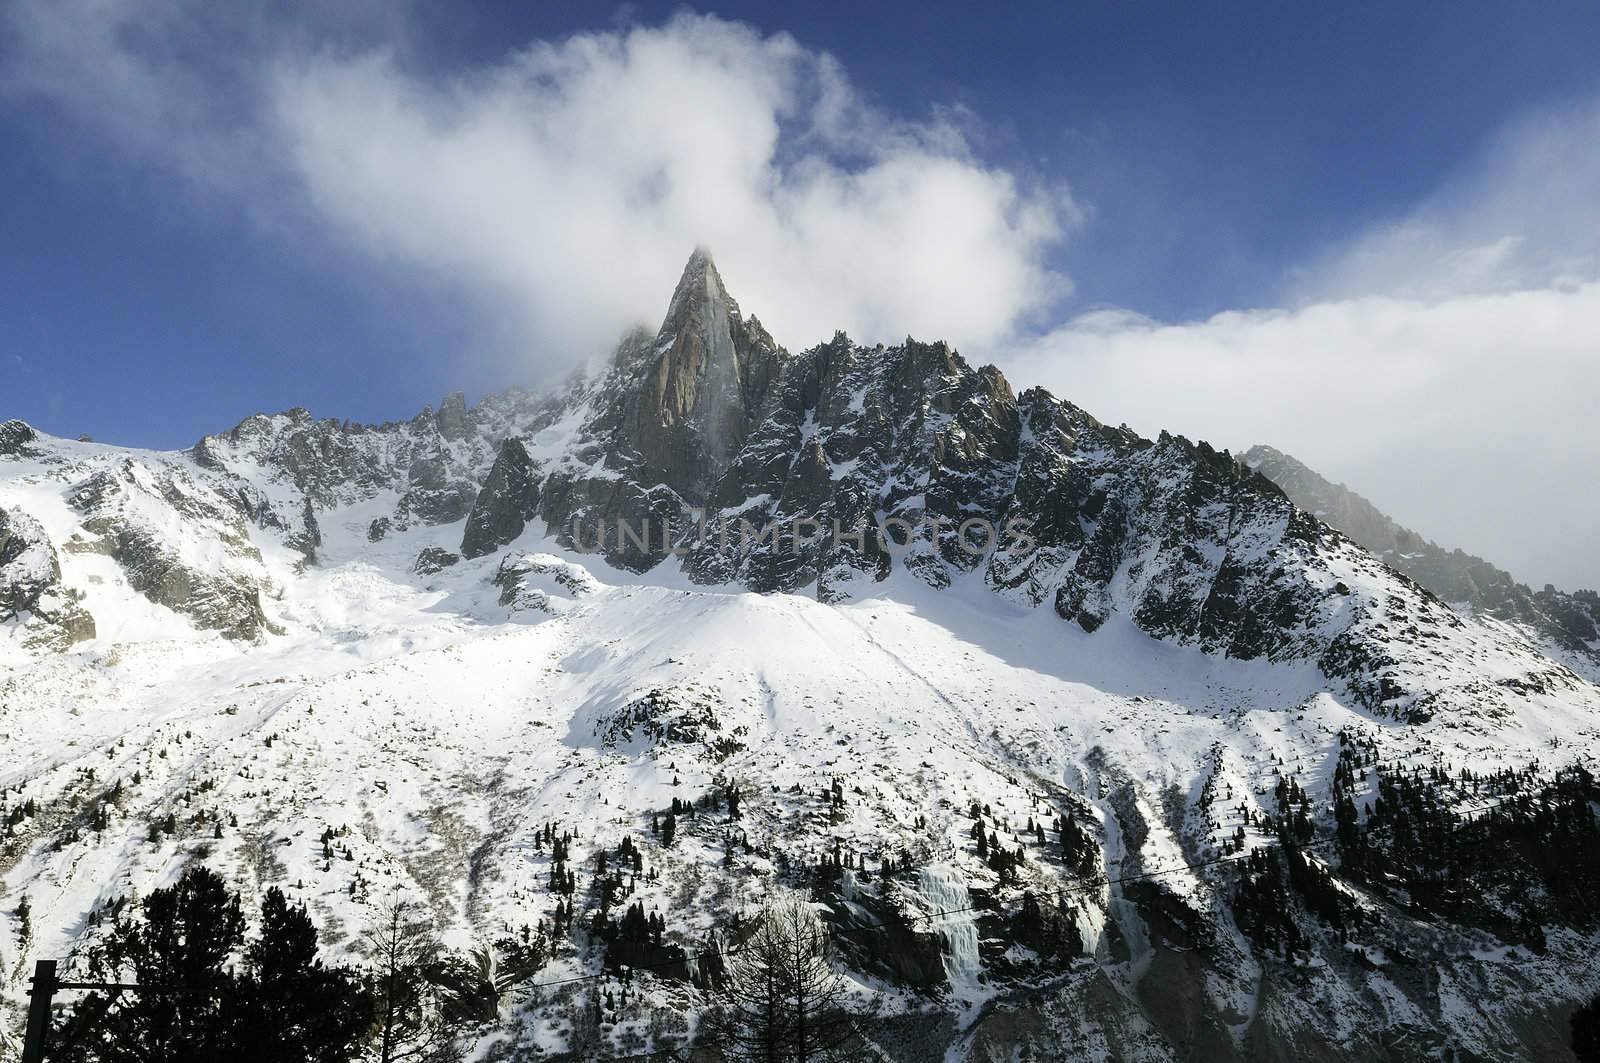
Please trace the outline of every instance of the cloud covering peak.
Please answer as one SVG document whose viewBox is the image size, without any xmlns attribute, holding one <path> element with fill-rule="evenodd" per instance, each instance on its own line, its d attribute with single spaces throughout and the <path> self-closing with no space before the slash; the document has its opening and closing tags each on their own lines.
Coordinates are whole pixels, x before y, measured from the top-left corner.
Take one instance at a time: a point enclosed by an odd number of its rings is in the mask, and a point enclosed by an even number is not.
<svg viewBox="0 0 1600 1063">
<path fill-rule="evenodd" d="M 609 349 L 626 327 L 653 323 L 687 253 L 709 245 L 741 304 L 786 345 L 801 349 L 842 329 L 867 342 L 913 335 L 949 339 L 968 354 L 1149 433 L 1166 428 L 1236 448 L 1268 442 L 1351 484 L 1420 532 L 1484 555 L 1537 583 L 1600 584 L 1592 543 L 1600 526 L 1589 456 L 1600 451 L 1600 102 L 1585 99 L 1529 115 L 1485 139 L 1482 152 L 1419 203 L 1335 239 L 1310 261 L 1273 265 L 1255 306 L 1187 322 L 1155 322 L 1128 309 L 1073 306 L 1070 280 L 1054 265 L 1064 242 L 1094 215 L 1058 181 L 1021 175 L 982 157 L 965 113 L 928 101 L 927 114 L 908 118 L 875 105 L 830 55 L 788 35 L 697 13 L 543 40 L 452 66 L 421 56 L 414 17 L 404 4 L 309 5 L 272 19 L 243 7 L 182 0 L 14 0 L 0 8 L 0 94 L 9 104 L 43 105 L 53 119 L 242 211 L 295 255 L 343 255 L 375 287 L 418 276 L 472 308 L 499 383 L 539 383 Z M 1156 202 L 1137 221 L 1146 237 L 1174 205 Z M 1220 247 L 1196 269 L 1227 270 L 1231 261 Z"/>
<path fill-rule="evenodd" d="M 921 122 L 893 118 L 865 101 L 829 54 L 713 16 L 682 13 L 661 24 L 582 33 L 521 48 L 490 64 L 445 76 L 409 61 L 406 50 L 351 34 L 326 33 L 320 43 L 172 0 L 20 1 L 12 15 L 8 90 L 43 97 L 96 124 L 134 151 L 267 212 L 273 199 L 293 200 L 301 222 L 334 233 L 378 261 L 414 269 L 463 292 L 520 344 L 537 369 L 562 367 L 611 343 L 623 328 L 653 316 L 688 248 L 714 246 L 744 301 L 787 343 L 803 347 L 843 328 L 865 339 L 888 339 L 911 329 L 975 347 L 995 346 L 1068 293 L 1071 284 L 1044 261 L 1078 214 L 1066 189 L 1028 182 L 976 159 L 955 123 L 935 112 Z"/>
</svg>

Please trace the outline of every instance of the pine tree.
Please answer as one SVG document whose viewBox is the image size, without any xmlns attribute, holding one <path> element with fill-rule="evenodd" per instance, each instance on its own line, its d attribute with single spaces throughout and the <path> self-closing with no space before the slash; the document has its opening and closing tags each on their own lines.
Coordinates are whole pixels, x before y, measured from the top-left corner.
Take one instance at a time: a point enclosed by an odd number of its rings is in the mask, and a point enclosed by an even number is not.
<svg viewBox="0 0 1600 1063">
<path fill-rule="evenodd" d="M 242 1047 L 272 1045 L 282 1057 L 314 1063 L 341 1063 L 354 1058 L 373 1019 L 374 1000 L 355 975 L 345 969 L 325 967 L 317 958 L 317 933 L 303 905 L 291 905 L 277 887 L 268 890 L 262 901 L 260 936 L 246 949 L 246 971 L 240 983 L 240 1042 Z"/>
<path fill-rule="evenodd" d="M 455 1058 L 454 1046 L 440 1009 L 440 994 L 427 975 L 439 958 L 439 946 L 426 922 L 406 902 L 396 902 L 388 906 L 366 936 L 366 944 L 374 965 L 374 988 L 376 999 L 378 1063 L 436 1063 Z"/>
<path fill-rule="evenodd" d="M 237 988 L 223 963 L 244 942 L 245 922 L 237 897 L 231 894 L 217 875 L 202 866 L 187 871 L 175 886 L 153 891 L 141 904 L 141 918 L 120 917 L 90 960 L 90 973 L 97 980 L 129 980 L 139 984 L 165 987 L 161 993 L 122 994 L 110 1000 L 93 993 L 83 1000 L 65 1025 L 61 1040 L 75 1045 L 66 1059 L 118 1063 L 157 1059 L 180 1063 L 195 1063 L 234 1056 L 237 1043 L 229 1024 L 237 1005 Z"/>
<path fill-rule="evenodd" d="M 771 903 L 758 915 L 753 932 L 733 953 L 728 968 L 728 1004 L 706 1020 L 707 1035 L 728 1057 L 753 1060 L 820 1060 L 833 1058 L 853 1039 L 860 1017 L 852 1006 L 845 980 L 832 969 L 828 933 L 809 905 L 799 899 Z"/>
<path fill-rule="evenodd" d="M 118 980 L 162 987 L 162 991 L 85 997 L 63 1023 L 49 1058 L 58 1063 L 138 1063 L 153 1060 L 187 1063 L 224 1059 L 232 1063 L 266 1063 L 288 1058 L 315 1063 L 345 1063 L 355 1057 L 371 1023 L 372 1001 L 356 976 L 345 968 L 323 966 L 316 958 L 317 934 L 303 907 L 288 905 L 280 890 L 269 890 L 263 902 L 261 934 L 244 949 L 243 971 L 236 975 L 225 966 L 246 938 L 246 925 L 236 896 L 209 869 L 191 868 L 174 886 L 153 891 L 139 907 L 138 917 L 120 914 L 103 943 L 90 955 L 90 975 L 97 980 Z"/>
</svg>

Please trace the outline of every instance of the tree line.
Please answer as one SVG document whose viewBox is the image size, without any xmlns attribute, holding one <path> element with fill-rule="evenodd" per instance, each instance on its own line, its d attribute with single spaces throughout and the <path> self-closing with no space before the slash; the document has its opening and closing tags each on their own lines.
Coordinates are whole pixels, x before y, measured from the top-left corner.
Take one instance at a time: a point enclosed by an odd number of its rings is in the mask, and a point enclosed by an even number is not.
<svg viewBox="0 0 1600 1063">
<path fill-rule="evenodd" d="M 405 904 L 390 905 L 365 936 L 370 967 L 325 963 L 319 956 L 318 933 L 306 909 L 274 886 L 263 894 L 254 936 L 239 897 L 212 870 L 195 865 L 170 887 L 154 890 L 137 905 L 113 904 L 111 925 L 86 958 L 88 980 L 137 985 L 139 990 L 94 991 L 80 999 L 51 1034 L 49 1059 L 63 1063 L 278 1063 L 290 1059 L 312 1063 L 343 1063 L 360 1058 L 386 1063 L 445 1063 L 458 1058 L 450 1029 L 456 1022 L 484 1014 L 483 997 L 499 992 L 478 957 L 454 957 L 441 950 L 422 919 Z"/>
<path fill-rule="evenodd" d="M 401 903 L 384 909 L 364 936 L 365 966 L 326 962 L 319 954 L 318 933 L 306 909 L 274 886 L 263 893 L 252 929 L 240 897 L 211 869 L 195 865 L 171 886 L 153 891 L 136 904 L 117 902 L 95 916 L 112 922 L 85 958 L 87 980 L 132 984 L 141 989 L 87 992 L 63 1015 L 49 1038 L 51 1063 L 278 1063 L 290 1059 L 307 1063 L 450 1063 L 461 1058 L 457 1034 L 498 1018 L 505 995 L 546 963 L 555 946 L 544 924 L 464 957 L 443 951 L 420 914 Z M 705 1057 L 797 1063 L 853 1057 L 865 1010 L 833 962 L 828 931 L 808 903 L 798 900 L 774 902 L 724 936 L 713 935 L 687 969 L 685 951 L 664 941 L 665 921 L 636 902 L 596 935 L 612 973 L 622 970 L 625 993 L 634 969 L 649 969 L 666 956 L 709 1000 L 691 1047 Z"/>
</svg>

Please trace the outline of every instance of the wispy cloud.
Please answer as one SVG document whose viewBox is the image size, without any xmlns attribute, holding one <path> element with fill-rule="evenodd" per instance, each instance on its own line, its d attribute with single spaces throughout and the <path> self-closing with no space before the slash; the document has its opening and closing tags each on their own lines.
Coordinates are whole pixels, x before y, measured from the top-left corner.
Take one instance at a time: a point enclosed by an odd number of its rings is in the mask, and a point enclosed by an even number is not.
<svg viewBox="0 0 1600 1063">
<path fill-rule="evenodd" d="M 745 303 L 791 344 L 810 345 L 842 327 L 872 339 L 893 338 L 911 327 L 976 345 L 993 343 L 1063 290 L 1065 282 L 1043 266 L 1042 253 L 1061 233 L 1071 203 L 975 161 L 947 124 L 896 122 L 862 104 L 836 64 L 783 35 L 768 37 L 717 18 L 682 15 L 660 27 L 584 35 L 532 48 L 466 81 L 443 86 L 408 73 L 383 53 L 342 61 L 314 55 L 278 68 L 272 97 L 283 141 L 319 210 L 369 247 L 459 277 L 528 314 L 530 329 L 570 345 L 608 340 L 620 320 L 655 314 L 688 247 L 711 245 Z"/>
<path fill-rule="evenodd" d="M 1411 212 L 1354 235 L 1292 278 L 1287 308 L 1229 312 L 1198 322 L 1166 324 L 1115 310 L 1085 315 L 1011 350 L 1003 360 L 1020 377 L 1043 381 L 1103 417 L 1126 420 L 1147 431 L 1168 428 L 1239 450 L 1259 441 L 1280 447 L 1355 488 L 1430 537 L 1483 554 L 1526 579 L 1595 587 L 1600 576 L 1592 545 L 1600 535 L 1600 498 L 1593 490 L 1593 456 L 1600 450 L 1600 109 L 1589 103 L 1529 117 L 1490 139 L 1482 158 Z"/>
<path fill-rule="evenodd" d="M 243 193 L 260 177 L 265 149 L 252 118 L 258 81 L 253 61 L 266 43 L 262 28 L 223 9 L 173 0 L 42 0 L 17 0 L 0 12 L 0 90 L 8 102 L 32 106 L 41 103 L 67 118 L 74 134 L 86 129 L 117 146 L 130 160 L 159 165 L 202 187 L 224 187 Z"/>
<path fill-rule="evenodd" d="M 1542 288 L 1569 289 L 1600 278 L 1600 102 L 1599 98 L 1528 115 L 1488 139 L 1479 154 L 1452 179 L 1405 215 L 1377 224 L 1330 249 L 1322 259 L 1297 272 L 1291 285 L 1290 298 L 1298 303 L 1379 294 L 1425 299 Z"/>
</svg>

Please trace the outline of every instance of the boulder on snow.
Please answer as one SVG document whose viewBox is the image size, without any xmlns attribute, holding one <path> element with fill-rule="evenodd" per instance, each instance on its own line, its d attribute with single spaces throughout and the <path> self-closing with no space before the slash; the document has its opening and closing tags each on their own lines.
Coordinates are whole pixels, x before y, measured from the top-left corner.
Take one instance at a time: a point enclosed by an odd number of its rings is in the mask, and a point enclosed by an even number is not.
<svg viewBox="0 0 1600 1063">
<path fill-rule="evenodd" d="M 500 604 L 510 607 L 513 613 L 532 610 L 554 615 L 575 604 L 576 600 L 597 590 L 601 584 L 583 567 L 548 554 L 516 554 L 504 558 L 492 581 L 501 588 Z"/>
<path fill-rule="evenodd" d="M 461 559 L 458 554 L 436 546 L 431 546 L 423 549 L 419 554 L 413 566 L 413 572 L 420 575 L 430 575 L 457 564 Z"/>
</svg>

